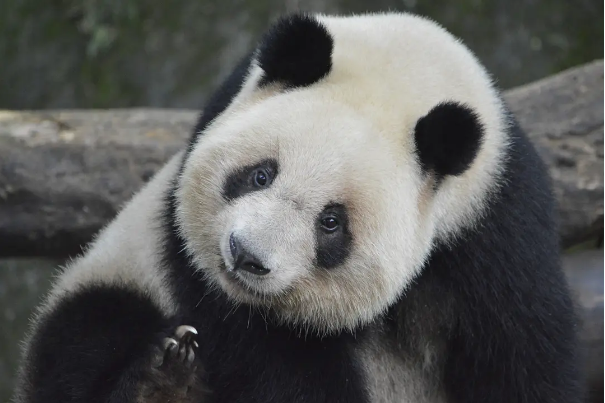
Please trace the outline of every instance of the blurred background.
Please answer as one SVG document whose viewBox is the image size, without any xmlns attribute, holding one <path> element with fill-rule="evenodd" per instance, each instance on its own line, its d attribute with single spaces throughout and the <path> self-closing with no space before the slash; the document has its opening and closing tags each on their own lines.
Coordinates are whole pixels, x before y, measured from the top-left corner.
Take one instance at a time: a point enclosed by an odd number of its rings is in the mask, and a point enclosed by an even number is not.
<svg viewBox="0 0 605 403">
<path fill-rule="evenodd" d="M 0 109 L 68 109 L 137 107 L 198 108 L 241 56 L 252 47 L 259 36 L 276 17 L 285 12 L 300 10 L 335 13 L 394 10 L 411 11 L 431 17 L 465 41 L 494 75 L 503 89 L 523 84 L 596 59 L 603 58 L 603 0 L 370 0 L 233 0 L 229 1 L 189 0 L 156 1 L 142 0 L 1 0 L 0 5 Z M 54 268 L 69 256 L 50 259 L 0 259 L 0 402 L 6 401 L 10 394 L 19 353 L 17 341 L 21 340 L 33 307 L 47 288 Z"/>
<path fill-rule="evenodd" d="M 519 85 L 603 56 L 603 0 L 276 0 L 174 0 L 170 1 L 134 0 L 2 0 L 0 16 L 0 108 L 16 109 L 49 108 L 96 108 L 141 106 L 199 108 L 210 91 L 244 53 L 251 48 L 267 25 L 280 14 L 297 10 L 338 13 L 391 10 L 406 10 L 432 17 L 466 42 L 493 73 L 503 88 Z"/>
</svg>

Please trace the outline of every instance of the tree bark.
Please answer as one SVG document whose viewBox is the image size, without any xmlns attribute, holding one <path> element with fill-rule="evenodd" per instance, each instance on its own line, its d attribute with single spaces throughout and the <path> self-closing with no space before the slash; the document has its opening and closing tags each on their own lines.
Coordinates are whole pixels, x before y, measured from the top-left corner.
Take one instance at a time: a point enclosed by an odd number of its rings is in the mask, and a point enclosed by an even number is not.
<svg viewBox="0 0 605 403">
<path fill-rule="evenodd" d="M 581 344 L 581 361 L 586 381 L 587 403 L 603 402 L 604 358 L 604 258 L 603 249 L 584 251 L 579 253 L 566 255 L 563 259 L 563 266 L 567 274 L 570 286 L 576 300 L 581 322 L 580 340 Z"/>
<path fill-rule="evenodd" d="M 64 257 L 77 254 L 99 229 L 113 217 L 123 203 L 179 149 L 183 147 L 197 116 L 197 111 L 145 109 L 93 111 L 0 111 L 0 257 L 35 256 Z M 528 132 L 550 169 L 560 207 L 562 246 L 569 246 L 602 231 L 603 225 L 603 61 L 597 61 L 504 93 L 505 99 L 523 128 Z"/>
<path fill-rule="evenodd" d="M 537 147 L 542 157 L 549 167 L 554 183 L 559 206 L 562 244 L 566 247 L 603 234 L 603 142 L 604 98 L 603 83 L 603 60 L 591 63 L 507 92 L 505 98 L 510 108 L 523 128 Z"/>
</svg>

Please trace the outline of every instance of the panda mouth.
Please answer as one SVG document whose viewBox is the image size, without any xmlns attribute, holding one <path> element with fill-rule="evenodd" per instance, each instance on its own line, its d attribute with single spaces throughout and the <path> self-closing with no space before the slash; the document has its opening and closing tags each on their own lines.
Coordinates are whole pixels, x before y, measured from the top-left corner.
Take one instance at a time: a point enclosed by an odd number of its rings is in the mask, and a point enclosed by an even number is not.
<svg viewBox="0 0 605 403">
<path fill-rule="evenodd" d="M 224 261 L 223 261 L 220 268 L 222 273 L 231 286 L 237 289 L 237 291 L 245 293 L 257 297 L 262 297 L 267 295 L 267 293 L 263 292 L 260 286 L 255 287 L 254 283 L 258 283 L 260 279 L 258 279 L 253 275 L 246 275 L 249 273 L 236 270 L 230 269 Z"/>
<path fill-rule="evenodd" d="M 239 276 L 232 270 L 227 269 L 225 265 L 224 266 L 223 273 L 224 273 L 228 280 L 232 283 L 234 283 L 243 288 L 247 288 L 247 285 L 243 279 Z"/>
<path fill-rule="evenodd" d="M 236 299 L 242 298 L 246 299 L 250 298 L 255 299 L 264 300 L 268 297 L 276 296 L 276 293 L 271 289 L 275 274 L 263 266 L 260 261 L 254 260 L 251 262 L 237 262 L 231 250 L 226 248 L 220 248 L 220 258 L 219 275 L 222 279 L 223 287 L 224 291 L 236 297 Z M 247 267 L 249 266 L 258 266 L 256 267 Z M 231 246 L 227 243 L 227 247 Z"/>
</svg>

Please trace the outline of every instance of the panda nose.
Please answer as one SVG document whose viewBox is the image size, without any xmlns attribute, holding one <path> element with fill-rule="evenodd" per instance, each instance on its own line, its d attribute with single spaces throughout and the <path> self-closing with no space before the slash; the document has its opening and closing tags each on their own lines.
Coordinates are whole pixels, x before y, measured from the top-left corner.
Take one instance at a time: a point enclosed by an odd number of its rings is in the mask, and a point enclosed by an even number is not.
<svg viewBox="0 0 605 403">
<path fill-rule="evenodd" d="M 229 241 L 230 249 L 234 262 L 234 270 L 243 270 L 256 275 L 265 275 L 271 271 L 263 266 L 259 259 L 245 249 L 235 236 L 231 233 Z"/>
</svg>

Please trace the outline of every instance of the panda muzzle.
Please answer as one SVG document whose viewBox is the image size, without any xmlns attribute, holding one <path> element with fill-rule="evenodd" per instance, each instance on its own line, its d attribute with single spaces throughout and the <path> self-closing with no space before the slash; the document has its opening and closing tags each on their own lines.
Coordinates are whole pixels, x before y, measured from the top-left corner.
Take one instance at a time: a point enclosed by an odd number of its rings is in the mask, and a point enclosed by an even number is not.
<svg viewBox="0 0 605 403">
<path fill-rule="evenodd" d="M 270 269 L 265 268 L 258 258 L 257 258 L 251 253 L 246 250 L 233 234 L 231 234 L 229 242 L 232 256 L 234 260 L 234 271 L 241 270 L 257 275 L 265 275 L 269 273 Z"/>
</svg>

